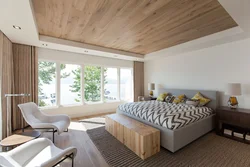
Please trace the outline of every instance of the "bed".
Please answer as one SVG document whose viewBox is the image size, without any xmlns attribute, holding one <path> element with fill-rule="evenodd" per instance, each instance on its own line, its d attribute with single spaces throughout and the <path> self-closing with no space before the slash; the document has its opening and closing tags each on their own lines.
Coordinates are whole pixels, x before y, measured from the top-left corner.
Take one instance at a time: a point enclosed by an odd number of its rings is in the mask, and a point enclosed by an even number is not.
<svg viewBox="0 0 250 167">
<path fill-rule="evenodd" d="M 168 92 L 174 95 L 185 94 L 187 98 L 191 98 L 198 92 L 199 92 L 206 97 L 211 99 L 211 102 L 208 103 L 206 107 L 195 107 L 189 106 L 185 104 L 170 104 L 163 102 L 153 101 L 143 102 L 129 103 L 121 105 L 117 108 L 117 112 L 137 120 L 160 130 L 161 132 L 161 146 L 172 152 L 175 152 L 195 140 L 214 129 L 215 111 L 218 105 L 217 91 L 191 90 L 169 89 L 161 89 L 157 92 L 160 93 Z"/>
</svg>

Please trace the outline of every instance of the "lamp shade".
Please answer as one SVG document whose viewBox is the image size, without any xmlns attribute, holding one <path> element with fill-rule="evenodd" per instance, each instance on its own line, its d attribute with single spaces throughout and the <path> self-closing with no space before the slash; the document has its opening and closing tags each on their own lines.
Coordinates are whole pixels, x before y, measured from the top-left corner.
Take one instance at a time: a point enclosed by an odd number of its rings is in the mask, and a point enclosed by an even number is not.
<svg viewBox="0 0 250 167">
<path fill-rule="evenodd" d="M 148 90 L 155 90 L 155 84 L 153 83 L 148 83 Z"/>
<path fill-rule="evenodd" d="M 241 94 L 241 84 L 239 83 L 228 83 L 227 85 L 227 89 L 226 94 L 232 96 L 240 96 Z"/>
</svg>

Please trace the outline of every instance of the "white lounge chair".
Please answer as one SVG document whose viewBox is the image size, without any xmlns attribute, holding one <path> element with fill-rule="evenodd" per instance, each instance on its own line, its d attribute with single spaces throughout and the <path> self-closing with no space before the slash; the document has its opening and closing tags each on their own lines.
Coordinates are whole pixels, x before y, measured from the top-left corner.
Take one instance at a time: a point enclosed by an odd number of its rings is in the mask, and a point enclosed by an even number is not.
<svg viewBox="0 0 250 167">
<path fill-rule="evenodd" d="M 72 161 L 72 167 L 74 166 L 74 157 L 76 156 L 77 150 L 75 147 L 70 147 L 63 150 L 57 147 L 49 140 L 45 138 L 39 138 L 41 139 L 36 139 L 28 142 L 22 145 L 17 147 L 10 151 L 6 152 L 0 153 L 0 166 L 7 167 L 50 167 L 58 165 L 60 163 L 69 157 Z"/>
<path fill-rule="evenodd" d="M 59 135 L 66 130 L 67 131 L 70 124 L 70 118 L 66 115 L 56 115 L 50 116 L 45 114 L 41 111 L 40 111 L 38 107 L 35 103 L 31 102 L 28 103 L 20 104 L 17 106 L 19 107 L 26 122 L 34 129 L 42 132 L 46 131 L 51 132 L 53 133 L 53 143 L 54 141 L 54 133 L 56 132 L 58 132 Z"/>
</svg>

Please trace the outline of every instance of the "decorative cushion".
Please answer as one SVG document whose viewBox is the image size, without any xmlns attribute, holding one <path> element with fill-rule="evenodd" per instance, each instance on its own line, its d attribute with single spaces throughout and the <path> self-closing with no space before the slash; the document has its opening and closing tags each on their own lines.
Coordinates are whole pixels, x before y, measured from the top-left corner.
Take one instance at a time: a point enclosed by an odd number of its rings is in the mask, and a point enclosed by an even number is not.
<svg viewBox="0 0 250 167">
<path fill-rule="evenodd" d="M 198 106 L 204 106 L 211 101 L 209 98 L 205 98 L 199 91 L 192 99 L 193 100 L 199 100 L 200 102 Z"/>
<path fill-rule="evenodd" d="M 166 99 L 165 97 L 165 102 L 170 103 L 172 103 L 175 98 L 173 95 L 167 95 Z"/>
<path fill-rule="evenodd" d="M 172 102 L 176 104 L 185 102 L 186 97 L 185 96 L 183 93 L 182 95 L 180 95 L 174 98 L 176 99 L 172 100 L 174 101 Z"/>
<path fill-rule="evenodd" d="M 199 105 L 200 101 L 198 100 L 187 99 L 186 102 L 187 105 L 191 105 L 195 107 L 197 107 Z"/>
<path fill-rule="evenodd" d="M 160 94 L 157 98 L 158 101 L 162 101 L 163 102 L 168 94 L 169 93 L 164 93 Z"/>
</svg>

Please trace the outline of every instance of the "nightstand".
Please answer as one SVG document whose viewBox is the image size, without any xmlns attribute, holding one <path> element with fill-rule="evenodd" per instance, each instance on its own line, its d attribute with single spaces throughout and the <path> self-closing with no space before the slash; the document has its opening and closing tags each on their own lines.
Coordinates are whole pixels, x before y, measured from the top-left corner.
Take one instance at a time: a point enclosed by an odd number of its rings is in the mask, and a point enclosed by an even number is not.
<svg viewBox="0 0 250 167">
<path fill-rule="evenodd" d="M 156 100 L 158 98 L 154 97 L 150 97 L 150 100 Z"/>
<path fill-rule="evenodd" d="M 154 100 L 158 99 L 156 97 L 142 96 L 138 96 L 138 102 L 143 101 L 147 101 Z"/>
<path fill-rule="evenodd" d="M 246 141 L 246 135 L 249 134 L 250 130 L 250 110 L 248 109 L 243 109 L 239 108 L 235 109 L 231 109 L 230 107 L 221 107 L 217 109 L 216 114 L 216 133 L 223 136 L 240 141 L 248 143 L 250 143 L 250 141 Z M 226 134 L 225 135 L 224 130 L 227 129 L 231 131 L 231 134 Z M 239 134 L 243 134 L 241 138 L 236 136 L 235 137 L 235 133 Z"/>
</svg>

